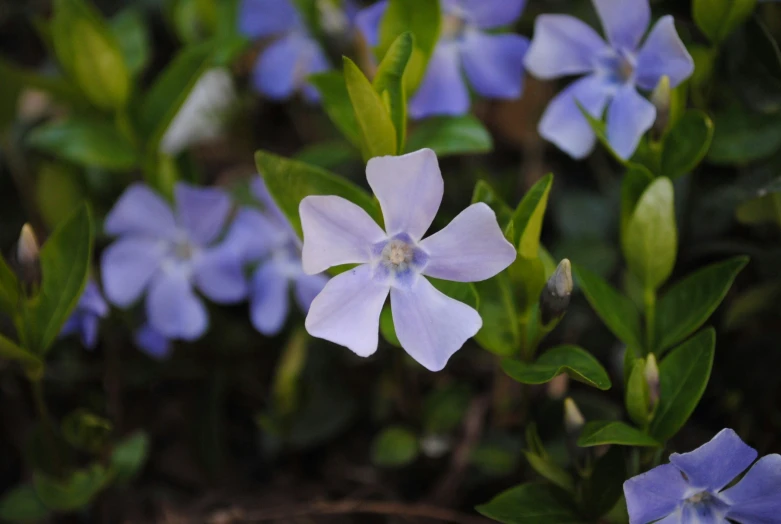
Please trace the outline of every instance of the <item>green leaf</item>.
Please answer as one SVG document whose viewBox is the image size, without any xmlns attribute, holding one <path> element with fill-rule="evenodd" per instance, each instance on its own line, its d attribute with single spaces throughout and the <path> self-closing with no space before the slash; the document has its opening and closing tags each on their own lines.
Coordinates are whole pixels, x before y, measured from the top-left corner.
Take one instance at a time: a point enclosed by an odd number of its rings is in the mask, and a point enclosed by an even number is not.
<svg viewBox="0 0 781 524">
<path fill-rule="evenodd" d="M 146 461 L 149 450 L 149 438 L 142 430 L 132 434 L 116 444 L 110 456 L 110 470 L 114 477 L 115 482 L 119 484 L 125 484 L 134 478 L 143 467 Z"/>
<path fill-rule="evenodd" d="M 542 384 L 548 382 L 560 374 L 565 373 L 574 379 L 602 390 L 608 390 L 611 386 L 611 382 L 606 371 L 595 357 L 580 347 L 569 345 L 561 345 L 544 352 L 533 364 L 504 358 L 501 363 L 503 370 L 514 379 L 520 382 L 528 384 Z"/>
<path fill-rule="evenodd" d="M 4 336 L 0 334 L 0 358 L 17 361 L 23 364 L 28 371 L 34 373 L 42 370 L 43 364 L 42 360 L 35 354 L 23 348 Z"/>
<path fill-rule="evenodd" d="M 30 303 L 28 312 L 27 341 L 32 351 L 39 355 L 45 354 L 60 332 L 62 327 L 76 306 L 86 284 L 89 272 L 94 234 L 92 219 L 87 205 L 83 204 L 65 221 L 55 229 L 43 246 L 40 252 L 42 283 L 40 292 Z"/>
<path fill-rule="evenodd" d="M 0 57 L 0 78 L 4 78 L 14 82 L 18 85 L 37 89 L 43 91 L 51 96 L 55 100 L 76 106 L 82 106 L 87 104 L 86 100 L 80 91 L 66 78 L 59 76 L 51 76 L 39 74 L 18 67 Z M 16 103 L 13 108 L 16 113 Z"/>
<path fill-rule="evenodd" d="M 301 201 L 308 195 L 334 195 L 343 197 L 361 207 L 381 225 L 381 214 L 378 205 L 367 192 L 343 178 L 325 170 L 263 151 L 257 151 L 255 157 L 257 168 L 263 177 L 267 187 L 272 196 L 290 222 L 297 234 L 302 238 L 302 233 L 298 208 Z"/>
<path fill-rule="evenodd" d="M 410 135 L 407 147 L 408 152 L 416 151 L 425 148 L 429 148 L 435 151 L 439 157 L 466 154 L 487 153 L 493 149 L 493 141 L 491 135 L 479 119 L 470 114 L 456 117 L 440 117 L 428 118 L 417 124 Z"/>
<path fill-rule="evenodd" d="M 34 488 L 30 485 L 25 484 L 16 487 L 5 493 L 0 501 L 0 520 L 4 521 L 23 522 L 35 522 L 44 520 L 47 516 L 49 512 L 48 508 L 43 504 L 36 493 Z"/>
<path fill-rule="evenodd" d="M 42 125 L 34 129 L 28 136 L 28 143 L 33 147 L 43 152 L 84 167 L 97 167 L 111 171 L 129 171 L 136 167 L 139 159 L 136 150 L 113 125 L 105 122 L 77 117 L 69 117 L 63 120 Z"/>
<path fill-rule="evenodd" d="M 609 444 L 628 446 L 657 447 L 661 446 L 661 444 L 645 433 L 638 429 L 618 421 L 590 421 L 582 428 L 580 437 L 578 438 L 577 445 L 583 447 L 599 446 Z"/>
<path fill-rule="evenodd" d="M 518 325 L 518 312 L 509 277 L 505 271 L 490 279 L 474 283 L 475 287 L 480 298 L 478 310 L 483 320 L 483 325 L 474 338 L 481 347 L 497 355 L 506 357 L 513 356 L 520 350 L 520 333 Z"/>
<path fill-rule="evenodd" d="M 501 493 L 485 504 L 477 506 L 475 509 L 484 516 L 505 524 L 578 524 L 586 522 L 577 513 L 574 504 L 566 492 L 554 486 L 532 483 L 528 483 L 511 488 Z"/>
<path fill-rule="evenodd" d="M 403 78 L 404 72 L 411 56 L 414 38 L 410 32 L 405 32 L 398 36 L 386 53 L 379 65 L 373 81 L 373 86 L 384 102 L 396 131 L 397 154 L 401 154 L 404 150 L 404 145 L 406 137 L 407 117 L 407 100 Z"/>
<path fill-rule="evenodd" d="M 369 81 L 355 64 L 348 57 L 343 57 L 344 67 L 344 76 L 347 89 L 361 134 L 362 149 L 365 161 L 377 156 L 394 155 L 398 154 L 398 142 L 396 136 L 396 131 L 391 117 L 382 100 Z"/>
<path fill-rule="evenodd" d="M 504 229 L 509 223 L 512 217 L 513 211 L 501 197 L 496 192 L 487 181 L 482 180 L 478 180 L 473 191 L 472 204 L 482 202 L 488 205 L 495 213 L 500 227 Z"/>
<path fill-rule="evenodd" d="M 77 449 L 91 453 L 99 454 L 104 448 L 112 431 L 113 427 L 110 421 L 102 417 L 96 415 L 85 409 L 81 408 L 68 414 L 63 420 L 61 429 L 64 440 Z"/>
<path fill-rule="evenodd" d="M 692 171 L 701 161 L 707 153 L 710 147 L 714 131 L 713 123 L 705 113 L 699 110 L 688 110 L 665 137 L 661 161 L 661 174 L 673 180 Z"/>
<path fill-rule="evenodd" d="M 128 69 L 133 76 L 142 72 L 149 62 L 151 56 L 150 49 L 150 38 L 146 22 L 140 9 L 136 7 L 128 7 L 116 15 L 111 21 L 111 29 L 117 40 Z"/>
<path fill-rule="evenodd" d="M 660 381 L 660 401 L 650 429 L 651 436 L 662 442 L 674 436 L 686 422 L 696 407 L 706 388 L 712 368 L 715 350 L 715 331 L 711 328 L 706 328 L 673 350 L 659 365 Z"/>
<path fill-rule="evenodd" d="M 513 214 L 512 219 L 514 234 L 513 244 L 518 246 L 518 253 L 523 257 L 529 259 L 536 259 L 539 255 L 540 237 L 549 195 L 553 180 L 553 174 L 548 174 L 532 186 L 521 201 Z"/>
<path fill-rule="evenodd" d="M 723 165 L 744 164 L 770 156 L 781 147 L 781 121 L 776 114 L 765 115 L 751 112 L 737 102 L 733 102 L 727 109 L 717 112 L 713 115 L 715 126 L 714 136 L 707 158 L 709 162 Z"/>
<path fill-rule="evenodd" d="M 574 482 L 571 475 L 565 471 L 549 459 L 544 458 L 529 451 L 524 451 L 524 454 L 531 467 L 540 475 L 559 487 L 570 492 L 574 490 Z"/>
<path fill-rule="evenodd" d="M 655 340 L 659 341 L 657 350 L 661 353 L 680 342 L 703 325 L 723 300 L 736 277 L 749 261 L 748 257 L 740 256 L 721 262 L 712 264 L 693 273 L 670 288 L 656 304 L 656 333 Z"/>
<path fill-rule="evenodd" d="M 715 44 L 720 44 L 739 26 L 747 20 L 756 6 L 757 0 L 693 0 L 692 8 L 694 21 L 703 33 Z"/>
<path fill-rule="evenodd" d="M 625 405 L 630 418 L 634 423 L 640 427 L 644 427 L 648 424 L 650 412 L 650 395 L 649 386 L 645 376 L 646 361 L 643 359 L 634 359 L 626 386 L 625 397 Z"/>
<path fill-rule="evenodd" d="M 426 433 L 439 434 L 446 434 L 451 432 L 460 425 L 468 407 L 472 396 L 471 388 L 464 384 L 451 384 L 434 390 L 427 395 L 423 403 L 423 423 Z"/>
<path fill-rule="evenodd" d="M 372 462 L 376 465 L 382 467 L 402 467 L 414 461 L 418 454 L 418 440 L 415 434 L 407 428 L 397 426 L 393 426 L 385 429 L 378 435 L 375 438 L 372 444 Z"/>
<path fill-rule="evenodd" d="M 629 267 L 633 274 L 639 278 L 645 289 L 655 289 L 665 282 L 672 272 L 675 262 L 677 250 L 677 230 L 675 221 L 674 198 L 674 190 L 671 181 L 665 177 L 660 177 L 650 184 L 639 200 L 628 223 L 623 240 L 623 251 Z"/>
<path fill-rule="evenodd" d="M 106 485 L 110 479 L 108 472 L 101 464 L 92 464 L 89 468 L 75 471 L 65 480 L 56 479 L 40 472 L 35 472 L 33 476 L 33 484 L 37 495 L 44 505 L 53 510 L 60 511 L 71 511 L 79 509 L 87 505 Z"/>
<path fill-rule="evenodd" d="M 20 304 L 19 299 L 19 295 L 20 285 L 16 275 L 6 262 L 3 256 L 0 253 L 0 310 L 12 317 L 18 312 L 18 308 Z"/>
<path fill-rule="evenodd" d="M 320 142 L 301 148 L 292 159 L 325 169 L 331 169 L 348 164 L 363 163 L 359 150 L 341 139 L 336 140 Z"/>
<path fill-rule="evenodd" d="M 607 134 L 606 125 L 600 118 L 596 118 L 589 113 L 577 100 L 576 104 L 581 113 L 585 118 L 600 143 L 611 156 L 619 163 L 628 167 L 630 164 L 628 160 L 621 157 L 613 148 L 608 139 Z"/>
<path fill-rule="evenodd" d="M 275 370 L 271 389 L 273 398 L 274 412 L 278 415 L 284 417 L 289 416 L 295 412 L 300 402 L 300 378 L 307 360 L 309 339 L 305 330 L 300 327 L 294 330 L 283 349 Z"/>
<path fill-rule="evenodd" d="M 585 513 L 596 520 L 610 511 L 620 499 L 623 493 L 623 483 L 627 476 L 627 471 L 623 449 L 617 446 L 613 446 L 602 456 L 598 459 L 590 475 L 583 484 L 582 499 Z"/>
<path fill-rule="evenodd" d="M 396 347 L 401 347 L 401 344 L 396 334 L 390 304 L 385 304 L 381 312 L 380 319 L 380 332 L 385 340 L 390 344 Z"/>
<path fill-rule="evenodd" d="M 336 71 L 330 71 L 310 76 L 309 81 L 317 89 L 321 96 L 322 105 L 330 119 L 346 139 L 357 148 L 361 150 L 362 144 L 361 133 L 347 88 L 343 74 Z"/>
<path fill-rule="evenodd" d="M 754 198 L 739 204 L 735 211 L 735 217 L 741 224 L 752 225 L 757 225 L 767 223 L 776 224 L 781 226 L 781 193 L 773 193 L 765 194 L 757 198 Z"/>
<path fill-rule="evenodd" d="M 642 348 L 640 325 L 640 318 L 633 302 L 617 291 L 599 276 L 581 267 L 575 266 L 573 268 L 579 285 L 591 306 L 600 318 L 613 333 L 618 338 L 631 347 L 637 349 Z"/>
</svg>

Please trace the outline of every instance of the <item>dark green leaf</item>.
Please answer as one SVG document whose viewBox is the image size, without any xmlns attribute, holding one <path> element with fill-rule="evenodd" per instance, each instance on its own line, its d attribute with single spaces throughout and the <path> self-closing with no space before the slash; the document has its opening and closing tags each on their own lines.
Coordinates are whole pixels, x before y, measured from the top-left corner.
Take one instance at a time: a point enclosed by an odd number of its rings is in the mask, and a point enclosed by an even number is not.
<svg viewBox="0 0 781 524">
<path fill-rule="evenodd" d="M 0 358 L 17 361 L 23 364 L 28 371 L 34 373 L 41 370 L 43 366 L 42 360 L 35 354 L 23 348 L 4 336 L 0 335 Z"/>
<path fill-rule="evenodd" d="M 418 440 L 415 434 L 408 429 L 402 427 L 394 426 L 385 429 L 378 435 L 376 436 L 372 445 L 372 462 L 376 465 L 382 467 L 399 467 L 404 466 L 414 461 L 418 454 Z"/>
<path fill-rule="evenodd" d="M 692 12 L 694 20 L 702 32 L 715 44 L 720 44 L 740 25 L 750 16 L 756 6 L 757 0 L 694 0 L 692 6 Z"/>
<path fill-rule="evenodd" d="M 589 447 L 610 444 L 629 446 L 659 447 L 661 444 L 645 433 L 638 429 L 618 421 L 590 421 L 583 427 L 579 438 L 577 444 L 582 447 Z"/>
<path fill-rule="evenodd" d="M 292 159 L 325 169 L 332 169 L 346 164 L 357 163 L 363 163 L 359 150 L 348 143 L 340 140 L 315 143 L 302 149 Z"/>
<path fill-rule="evenodd" d="M 714 130 L 712 121 L 705 113 L 699 110 L 688 110 L 665 137 L 661 162 L 661 175 L 674 179 L 690 172 L 697 166 L 707 153 L 710 147 Z"/>
<path fill-rule="evenodd" d="M 18 311 L 19 303 L 19 283 L 16 275 L 6 262 L 2 255 L 0 255 L 0 310 L 13 317 Z"/>
<path fill-rule="evenodd" d="M 499 356 L 509 357 L 516 355 L 520 348 L 520 337 L 517 308 L 511 284 L 507 273 L 503 272 L 490 279 L 474 284 L 480 298 L 478 310 L 483 320 L 483 326 L 474 338 L 481 347 Z"/>
<path fill-rule="evenodd" d="M 571 378 L 606 391 L 611 387 L 611 382 L 607 373 L 597 359 L 580 347 L 569 345 L 561 345 L 544 352 L 533 364 L 509 359 L 503 359 L 501 364 L 504 371 L 514 379 L 520 382 L 528 384 L 540 384 L 548 382 L 561 373 L 567 373 Z"/>
<path fill-rule="evenodd" d="M 425 148 L 429 148 L 435 151 L 439 157 L 454 155 L 483 153 L 490 152 L 493 147 L 492 137 L 480 120 L 470 114 L 456 117 L 438 117 L 425 119 L 416 126 L 410 135 L 406 150 L 410 152 Z"/>
<path fill-rule="evenodd" d="M 571 492 L 574 488 L 574 482 L 571 475 L 548 458 L 544 458 L 526 450 L 524 454 L 531 467 L 540 475 L 554 484 L 561 488 Z"/>
<path fill-rule="evenodd" d="M 743 164 L 770 156 L 781 147 L 781 118 L 774 114 L 766 115 L 749 112 L 738 103 L 734 102 L 725 110 L 715 113 L 713 117 L 715 126 L 714 136 L 707 158 L 711 162 L 717 164 Z"/>
<path fill-rule="evenodd" d="M 448 434 L 459 426 L 468 407 L 472 394 L 471 389 L 465 384 L 460 385 L 449 385 L 435 390 L 427 395 L 423 403 L 423 423 L 426 432 L 436 434 Z"/>
<path fill-rule="evenodd" d="M 40 472 L 35 472 L 33 476 L 33 482 L 37 496 L 49 509 L 60 511 L 72 511 L 86 506 L 98 492 L 102 490 L 110 479 L 108 472 L 104 467 L 98 464 L 93 464 L 89 468 L 75 471 L 65 480 L 56 479 Z"/>
<path fill-rule="evenodd" d="M 390 305 L 388 302 L 383 308 L 380 317 L 380 332 L 385 340 L 390 344 L 397 347 L 401 347 L 401 344 L 396 334 Z"/>
<path fill-rule="evenodd" d="M 123 484 L 129 482 L 143 467 L 146 461 L 149 450 L 149 439 L 144 432 L 139 431 L 127 437 L 115 445 L 110 458 L 110 468 L 116 483 Z"/>
<path fill-rule="evenodd" d="M 483 515 L 504 524 L 579 524 L 586 521 L 577 515 L 574 504 L 566 492 L 554 486 L 530 483 L 517 486 L 501 493 L 487 503 L 476 507 L 477 511 Z"/>
<path fill-rule="evenodd" d="M 323 107 L 331 120 L 347 140 L 358 149 L 362 148 L 361 135 L 343 74 L 335 71 L 331 71 L 310 76 L 309 81 L 320 93 Z"/>
<path fill-rule="evenodd" d="M 586 514 L 596 520 L 610 511 L 620 499 L 623 493 L 623 483 L 627 476 L 627 470 L 624 455 L 624 451 L 621 447 L 613 446 L 602 456 L 598 460 L 589 478 L 584 482 L 582 496 L 583 506 Z"/>
<path fill-rule="evenodd" d="M 84 105 L 87 103 L 85 98 L 79 91 L 68 79 L 58 76 L 47 76 L 20 68 L 6 61 L 0 57 L 0 77 L 9 79 L 21 86 L 38 89 L 50 95 L 56 100 L 76 106 Z M 14 105 L 14 112 L 16 109 L 16 105 Z"/>
<path fill-rule="evenodd" d="M 37 495 L 34 488 L 30 485 L 25 484 L 16 487 L 5 493 L 0 502 L 0 520 L 4 521 L 23 522 L 36 522 L 44 520 L 47 516 L 49 512 L 48 508 L 43 504 Z"/>
<path fill-rule="evenodd" d="M 131 74 L 136 75 L 144 70 L 150 59 L 150 41 L 148 29 L 142 13 L 137 7 L 128 7 L 118 14 L 111 20 L 111 28 L 117 40 L 125 61 Z"/>
<path fill-rule="evenodd" d="M 395 127 L 390 115 L 379 95 L 357 65 L 347 57 L 343 57 L 344 67 L 344 76 L 347 89 L 361 134 L 362 149 L 365 161 L 377 156 L 394 155 L 398 154 L 398 144 Z"/>
<path fill-rule="evenodd" d="M 65 441 L 75 448 L 84 451 L 91 453 L 98 454 L 104 449 L 113 428 L 109 420 L 94 414 L 87 410 L 82 408 L 70 413 L 63 419 L 62 426 L 62 435 Z"/>
<path fill-rule="evenodd" d="M 412 53 L 413 45 L 413 36 L 409 31 L 398 36 L 391 45 L 378 67 L 373 82 L 373 86 L 384 102 L 396 131 L 397 154 L 401 154 L 404 150 L 404 146 L 406 138 L 407 116 L 407 100 L 403 77 L 406 68 Z"/>
</svg>

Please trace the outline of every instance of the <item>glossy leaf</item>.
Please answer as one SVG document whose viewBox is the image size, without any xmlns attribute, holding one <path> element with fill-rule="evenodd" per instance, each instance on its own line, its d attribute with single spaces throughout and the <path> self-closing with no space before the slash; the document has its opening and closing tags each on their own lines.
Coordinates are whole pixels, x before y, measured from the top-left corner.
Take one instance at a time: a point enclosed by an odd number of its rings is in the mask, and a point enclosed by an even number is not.
<svg viewBox="0 0 781 524">
<path fill-rule="evenodd" d="M 37 471 L 33 476 L 33 482 L 37 496 L 50 509 L 60 511 L 72 511 L 86 506 L 106 485 L 110 478 L 108 472 L 102 465 L 94 464 L 88 468 L 72 472 L 68 478 L 64 480 L 55 479 Z"/>
<path fill-rule="evenodd" d="M 493 141 L 491 135 L 479 119 L 471 115 L 452 117 L 440 117 L 428 118 L 419 123 L 413 130 L 410 135 L 406 150 L 410 152 L 425 148 L 429 148 L 435 151 L 439 157 L 464 154 L 489 153 L 493 148 Z"/>
<path fill-rule="evenodd" d="M 398 144 L 395 127 L 382 99 L 355 63 L 348 58 L 344 56 L 344 76 L 349 97 L 351 101 L 362 140 L 361 139 L 364 161 L 378 156 L 396 155 L 398 151 Z"/>
<path fill-rule="evenodd" d="M 690 172 L 697 166 L 707 153 L 710 147 L 714 131 L 713 123 L 705 113 L 699 110 L 691 110 L 686 112 L 665 137 L 663 145 L 663 150 L 661 160 L 661 174 L 671 179 L 677 178 Z"/>
<path fill-rule="evenodd" d="M 661 446 L 661 444 L 642 431 L 636 428 L 619 421 L 590 421 L 582 428 L 580 437 L 577 442 L 578 446 L 585 447 L 599 446 L 610 444 L 626 446 L 657 447 Z"/>
<path fill-rule="evenodd" d="M 715 44 L 720 44 L 740 25 L 751 15 L 758 0 L 693 0 L 692 7 L 692 13 L 695 22 L 702 32 Z"/>
<path fill-rule="evenodd" d="M 347 140 L 358 149 L 362 148 L 361 133 L 345 82 L 344 74 L 334 71 L 330 71 L 310 76 L 309 81 L 320 93 L 322 105 L 331 120 Z"/>
<path fill-rule="evenodd" d="M 548 382 L 560 374 L 565 373 L 574 379 L 602 390 L 608 390 L 611 386 L 611 382 L 606 371 L 595 357 L 580 347 L 569 345 L 563 345 L 552 348 L 541 355 L 535 362 L 531 363 L 508 359 L 504 359 L 501 364 L 504 371 L 514 379 L 522 383 L 531 384 L 542 384 Z"/>
<path fill-rule="evenodd" d="M 650 395 L 649 386 L 645 376 L 645 371 L 646 363 L 644 359 L 635 359 L 628 374 L 628 380 L 626 384 L 625 397 L 625 405 L 630 418 L 634 423 L 640 427 L 644 427 L 648 424 L 650 412 Z"/>
<path fill-rule="evenodd" d="M 488 502 L 476 507 L 477 511 L 487 517 L 504 524 L 579 524 L 587 521 L 579 517 L 574 504 L 566 492 L 554 486 L 544 484 L 528 483 L 511 488 L 501 493 Z"/>
<path fill-rule="evenodd" d="M 376 436 L 372 445 L 372 460 L 375 465 L 382 467 L 399 467 L 404 466 L 414 461 L 419 453 L 417 436 L 408 429 L 402 427 L 394 426 L 385 429 L 380 434 Z"/>
<path fill-rule="evenodd" d="M 548 199 L 553 180 L 553 174 L 548 174 L 532 186 L 521 201 L 513 214 L 512 219 L 514 230 L 514 243 L 518 248 L 518 254 L 525 258 L 533 259 L 538 257 L 543 220 L 547 206 Z"/>
<path fill-rule="evenodd" d="M 409 31 L 398 36 L 391 45 L 378 67 L 372 85 L 385 103 L 396 132 L 397 153 L 403 153 L 406 138 L 407 116 L 407 99 L 403 76 L 413 50 L 413 36 Z"/>
</svg>

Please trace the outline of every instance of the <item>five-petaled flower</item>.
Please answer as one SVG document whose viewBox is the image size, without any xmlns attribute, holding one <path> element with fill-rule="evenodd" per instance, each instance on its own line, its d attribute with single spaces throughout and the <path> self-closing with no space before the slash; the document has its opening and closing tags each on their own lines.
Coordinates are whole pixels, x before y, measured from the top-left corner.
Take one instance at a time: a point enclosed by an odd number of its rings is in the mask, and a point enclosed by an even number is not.
<svg viewBox="0 0 781 524">
<path fill-rule="evenodd" d="M 253 70 L 252 77 L 254 86 L 263 94 L 272 99 L 279 100 L 287 99 L 300 89 L 307 101 L 314 102 L 320 98 L 315 88 L 306 81 L 309 75 L 328 70 L 330 66 L 326 57 L 318 42 L 310 35 L 299 14 L 290 0 L 242 0 L 239 18 L 239 29 L 245 35 L 251 38 L 278 37 L 260 55 Z"/>
<path fill-rule="evenodd" d="M 467 339 L 475 335 L 482 325 L 481 317 L 474 309 L 440 292 L 424 276 L 460 282 L 470 282 L 488 279 L 508 267 L 515 260 L 516 250 L 504 237 L 492 210 L 483 203 L 473 204 L 462 212 L 444 229 L 422 240 L 432 223 L 442 200 L 444 185 L 435 153 L 428 148 L 402 156 L 375 157 L 368 162 L 366 172 L 368 181 L 380 204 L 384 218 L 384 232 L 360 206 L 338 196 L 306 196 L 299 207 L 304 237 L 303 252 L 303 270 L 309 274 L 317 274 L 331 267 L 346 264 L 361 264 L 332 278 L 312 303 L 304 325 L 310 334 L 346 346 L 360 356 L 369 356 L 377 350 L 380 312 L 389 294 L 396 333 L 403 348 L 420 364 L 432 371 L 439 371 Z"/>
<path fill-rule="evenodd" d="M 78 334 L 84 347 L 92 350 L 96 346 L 99 323 L 101 319 L 107 317 L 109 311 L 109 307 L 102 295 L 98 286 L 93 279 L 89 279 L 74 311 L 64 325 L 59 336 L 66 336 L 74 334 Z"/>
<path fill-rule="evenodd" d="M 231 211 L 232 204 L 228 195 L 217 188 L 199 188 L 180 182 L 175 187 L 175 214 L 166 201 L 145 185 L 135 184 L 127 189 L 106 218 L 104 227 L 107 234 L 121 237 L 104 251 L 101 262 L 104 291 L 109 301 L 120 307 L 129 307 L 148 289 L 145 303 L 148 322 L 154 330 L 165 338 L 192 340 L 199 338 L 208 328 L 208 314 L 202 301 L 193 291 L 193 285 L 210 299 L 219 303 L 238 302 L 246 296 L 246 283 L 241 259 L 230 249 L 215 244 Z"/>
<path fill-rule="evenodd" d="M 670 456 L 670 462 L 624 482 L 624 490 L 631 524 L 644 524 L 652 522 L 659 524 L 694 524 L 735 522 L 741 524 L 761 524 L 778 522 L 781 514 L 781 455 L 775 454 L 766 456 L 757 461 L 739 482 L 728 488 L 723 489 L 753 463 L 758 453 L 743 442 L 732 429 L 724 429 L 709 442 L 693 451 L 681 454 L 675 453 Z"/>
<path fill-rule="evenodd" d="M 633 154 L 643 134 L 653 125 L 656 115 L 655 106 L 638 93 L 637 88 L 651 91 L 664 75 L 668 76 L 673 88 L 691 75 L 694 67 L 692 59 L 676 32 L 672 16 L 664 16 L 654 25 L 641 47 L 640 43 L 648 27 L 651 15 L 648 0 L 593 0 L 608 39 L 608 44 L 589 26 L 574 17 L 565 15 L 541 15 L 536 19 L 534 37 L 525 59 L 526 68 L 532 75 L 544 79 L 583 74 L 587 75 L 574 82 L 553 99 L 543 115 L 538 128 L 540 134 L 574 158 L 583 158 L 594 148 L 596 136 L 577 104 L 595 118 L 600 118 L 607 105 L 606 128 L 608 141 L 619 156 L 625 160 Z"/>
<path fill-rule="evenodd" d="M 468 112 L 470 105 L 469 91 L 462 77 L 462 69 L 475 91 L 480 95 L 488 98 L 513 99 L 520 97 L 523 86 L 523 59 L 529 44 L 527 38 L 514 34 L 490 34 L 484 31 L 511 24 L 520 16 L 526 0 L 441 0 L 442 22 L 439 40 L 432 55 L 422 82 L 409 104 L 409 115 L 415 119 L 435 115 L 461 115 Z M 385 0 L 363 10 L 356 18 L 356 24 L 370 45 L 376 46 L 379 41 L 379 25 L 389 3 Z"/>
</svg>

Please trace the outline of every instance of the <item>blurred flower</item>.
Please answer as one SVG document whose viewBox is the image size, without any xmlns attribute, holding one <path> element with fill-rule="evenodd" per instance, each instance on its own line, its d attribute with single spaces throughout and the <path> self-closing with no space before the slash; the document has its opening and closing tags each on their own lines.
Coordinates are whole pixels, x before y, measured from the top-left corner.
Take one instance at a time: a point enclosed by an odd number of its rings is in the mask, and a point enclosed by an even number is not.
<svg viewBox="0 0 781 524">
<path fill-rule="evenodd" d="M 316 274 L 336 265 L 361 264 L 334 277 L 314 300 L 306 320 L 306 328 L 311 335 L 346 346 L 360 356 L 369 356 L 377 350 L 380 312 L 389 293 L 396 334 L 403 348 L 420 364 L 432 371 L 441 370 L 453 354 L 481 328 L 482 321 L 476 310 L 438 291 L 423 275 L 439 279 L 467 282 L 486 280 L 504 269 L 515 259 L 516 250 L 503 236 L 493 211 L 483 203 L 473 204 L 461 213 L 444 229 L 421 241 L 433 221 L 442 199 L 444 185 L 435 153 L 428 148 L 407 155 L 378 157 L 369 160 L 366 170 L 368 182 L 379 201 L 384 216 L 385 232 L 356 204 L 337 196 L 309 196 L 303 199 L 299 208 L 304 235 L 303 268 L 307 274 Z"/>
<path fill-rule="evenodd" d="M 171 341 L 159 332 L 154 329 L 148 322 L 135 331 L 134 340 L 137 346 L 149 356 L 158 360 L 162 360 L 168 357 L 172 349 L 171 345 Z"/>
<path fill-rule="evenodd" d="M 587 75 L 574 82 L 553 99 L 543 115 L 538 128 L 540 134 L 574 158 L 584 158 L 595 146 L 596 136 L 576 103 L 595 118 L 600 119 L 607 106 L 607 137 L 612 147 L 621 158 L 630 158 L 643 135 L 653 125 L 656 115 L 654 105 L 637 92 L 637 87 L 651 92 L 664 74 L 674 88 L 693 73 L 694 62 L 676 32 L 672 16 L 664 16 L 654 25 L 642 46 L 638 46 L 650 22 L 650 8 L 647 0 L 592 0 L 597 11 L 608 39 L 608 44 L 589 26 L 574 17 L 565 15 L 541 15 L 536 20 L 534 37 L 525 59 L 525 66 L 532 75 L 544 79 L 583 74 Z"/>
<path fill-rule="evenodd" d="M 523 85 L 523 59 L 529 44 L 527 38 L 514 34 L 490 34 L 485 31 L 511 24 L 519 17 L 525 4 L 525 0 L 442 0 L 441 4 L 443 13 L 440 37 L 432 55 L 422 82 L 409 104 L 409 113 L 412 118 L 421 118 L 434 115 L 462 115 L 468 112 L 470 104 L 469 92 L 462 75 L 462 68 L 474 90 L 481 96 L 489 98 L 514 99 L 521 96 Z M 380 22 L 388 5 L 387 1 L 381 1 L 365 9 L 357 16 L 356 24 L 370 45 L 378 46 Z"/>
<path fill-rule="evenodd" d="M 163 136 L 160 147 L 162 151 L 171 155 L 175 155 L 190 145 L 218 137 L 223 131 L 224 125 L 228 110 L 236 99 L 236 94 L 231 76 L 227 70 L 220 68 L 208 70 L 200 77 Z"/>
<path fill-rule="evenodd" d="M 318 42 L 309 33 L 299 14 L 290 0 L 242 0 L 240 8 L 239 29 L 245 35 L 251 38 L 276 38 L 259 56 L 252 75 L 253 82 L 258 91 L 273 100 L 282 100 L 290 97 L 297 91 L 301 90 L 308 101 L 315 102 L 320 98 L 315 88 L 307 82 L 307 76 L 330 69 L 328 61 Z"/>
<path fill-rule="evenodd" d="M 60 333 L 60 337 L 76 334 L 80 336 L 82 344 L 88 349 L 92 349 L 96 346 L 97 340 L 98 327 L 100 319 L 108 317 L 109 307 L 102 295 L 98 286 L 94 280 L 90 279 L 87 283 L 84 290 L 74 311 L 64 325 Z"/>
<path fill-rule="evenodd" d="M 104 251 L 101 261 L 102 277 L 105 293 L 109 301 L 120 307 L 129 307 L 147 290 L 145 305 L 148 321 L 153 328 L 166 338 L 192 340 L 199 338 L 208 328 L 208 315 L 203 303 L 193 292 L 193 285 L 210 299 L 219 303 L 239 302 L 247 294 L 241 259 L 231 250 L 215 243 L 223 228 L 231 208 L 231 201 L 227 194 L 217 188 L 201 188 L 179 182 L 175 188 L 175 214 L 166 201 L 145 185 L 135 184 L 129 187 L 117 202 L 105 220 L 105 232 L 120 238 Z"/>
<path fill-rule="evenodd" d="M 722 490 L 755 461 L 758 453 L 743 442 L 732 429 L 724 429 L 709 442 L 691 452 L 682 454 L 674 453 L 670 456 L 670 464 L 664 464 L 624 482 L 624 490 L 631 524 L 644 524 L 654 521 L 666 524 L 724 522 L 728 519 L 743 524 L 758 524 L 776 522 L 781 511 L 781 455 L 771 454 L 758 460 L 739 482 L 727 489 Z"/>
<path fill-rule="evenodd" d="M 329 279 L 323 274 L 309 275 L 303 272 L 301 261 L 301 243 L 288 221 L 269 194 L 262 179 L 258 177 L 252 180 L 252 192 L 263 206 L 264 211 L 248 208 L 242 209 L 237 215 L 224 244 L 232 246 L 246 263 L 258 263 L 249 285 L 250 314 L 253 325 L 259 332 L 269 336 L 277 334 L 283 327 L 289 312 L 289 297 L 291 285 L 298 306 L 304 313 L 308 312 L 312 300 L 323 288 Z"/>
</svg>

